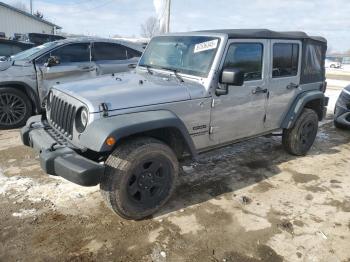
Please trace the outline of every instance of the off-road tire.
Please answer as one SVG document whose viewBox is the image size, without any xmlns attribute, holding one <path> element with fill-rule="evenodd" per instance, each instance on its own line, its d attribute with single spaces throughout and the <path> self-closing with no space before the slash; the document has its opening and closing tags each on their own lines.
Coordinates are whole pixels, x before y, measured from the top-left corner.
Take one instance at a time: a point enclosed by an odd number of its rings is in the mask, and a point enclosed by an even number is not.
<svg viewBox="0 0 350 262">
<path fill-rule="evenodd" d="M 27 120 L 32 114 L 32 106 L 30 101 L 26 94 L 19 90 L 14 88 L 8 87 L 2 87 L 0 90 L 0 129 L 9 129 L 21 127 L 25 125 Z"/>
<path fill-rule="evenodd" d="M 292 128 L 283 130 L 282 143 L 284 147 L 287 152 L 293 155 L 300 156 L 304 156 L 309 150 L 313 144 L 317 134 L 318 126 L 318 116 L 316 112 L 311 109 L 305 108 L 297 120 Z"/>
<path fill-rule="evenodd" d="M 100 189 L 103 197 L 108 206 L 116 213 L 124 218 L 137 220 L 142 219 L 151 215 L 161 208 L 169 199 L 174 191 L 179 170 L 179 165 L 175 153 L 164 143 L 156 139 L 144 137 L 140 138 L 129 139 L 118 146 L 105 162 L 106 168 L 105 173 L 101 180 Z M 159 170 L 156 171 L 152 164 L 160 166 Z M 164 183 L 161 187 L 151 183 Z M 148 185 L 149 190 L 142 188 Z M 140 191 L 134 194 L 135 188 Z M 152 185 L 154 190 L 152 192 Z"/>
</svg>

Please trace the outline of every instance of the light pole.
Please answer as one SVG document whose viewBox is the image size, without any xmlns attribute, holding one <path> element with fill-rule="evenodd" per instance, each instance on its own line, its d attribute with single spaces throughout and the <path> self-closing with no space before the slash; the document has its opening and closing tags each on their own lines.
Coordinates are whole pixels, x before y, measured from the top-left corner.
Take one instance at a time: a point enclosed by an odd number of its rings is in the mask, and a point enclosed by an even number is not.
<svg viewBox="0 0 350 262">
<path fill-rule="evenodd" d="M 33 15 L 33 4 L 32 0 L 30 0 L 30 14 Z"/>
<path fill-rule="evenodd" d="M 171 0 L 168 0 L 167 3 L 167 8 L 166 6 L 167 13 L 166 11 L 167 15 L 167 19 L 166 17 L 167 21 L 166 22 L 165 33 L 169 33 L 170 31 L 170 16 L 171 4 Z"/>
</svg>

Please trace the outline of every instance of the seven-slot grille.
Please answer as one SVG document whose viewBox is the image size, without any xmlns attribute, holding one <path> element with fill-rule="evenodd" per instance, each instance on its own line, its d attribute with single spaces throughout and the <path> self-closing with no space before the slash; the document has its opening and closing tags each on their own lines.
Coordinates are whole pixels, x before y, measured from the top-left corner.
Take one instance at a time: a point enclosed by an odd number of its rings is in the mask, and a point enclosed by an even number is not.
<svg viewBox="0 0 350 262">
<path fill-rule="evenodd" d="M 70 104 L 54 95 L 53 95 L 51 103 L 51 106 L 49 115 L 49 119 L 51 123 L 56 129 L 69 138 L 72 139 L 74 120 L 76 113 L 76 107 Z"/>
</svg>

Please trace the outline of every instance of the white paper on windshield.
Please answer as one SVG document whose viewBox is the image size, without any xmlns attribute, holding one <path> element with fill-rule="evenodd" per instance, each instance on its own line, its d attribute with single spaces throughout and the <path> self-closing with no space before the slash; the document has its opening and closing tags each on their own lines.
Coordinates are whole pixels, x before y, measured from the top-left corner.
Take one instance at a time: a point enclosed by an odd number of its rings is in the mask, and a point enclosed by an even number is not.
<svg viewBox="0 0 350 262">
<path fill-rule="evenodd" d="M 218 43 L 218 39 L 216 39 L 214 40 L 208 41 L 196 44 L 194 49 L 194 53 L 196 53 L 208 50 L 214 49 L 216 48 Z"/>
</svg>

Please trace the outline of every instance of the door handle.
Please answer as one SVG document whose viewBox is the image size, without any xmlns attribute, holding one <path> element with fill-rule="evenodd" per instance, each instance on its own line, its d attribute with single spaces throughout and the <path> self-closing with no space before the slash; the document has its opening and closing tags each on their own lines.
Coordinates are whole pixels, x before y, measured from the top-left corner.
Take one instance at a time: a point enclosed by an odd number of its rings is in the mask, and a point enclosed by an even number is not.
<svg viewBox="0 0 350 262">
<path fill-rule="evenodd" d="M 128 68 L 132 68 L 132 69 L 136 68 L 136 64 L 130 64 L 129 63 Z"/>
<path fill-rule="evenodd" d="M 85 71 L 91 71 L 95 70 L 95 67 L 91 66 L 83 66 L 78 68 L 80 68 L 80 70 Z"/>
<path fill-rule="evenodd" d="M 298 88 L 300 86 L 294 83 L 291 83 L 285 87 L 288 89 Z"/>
<path fill-rule="evenodd" d="M 268 89 L 266 88 L 264 89 L 260 87 L 256 87 L 256 89 L 252 90 L 252 94 L 267 93 Z"/>
</svg>

